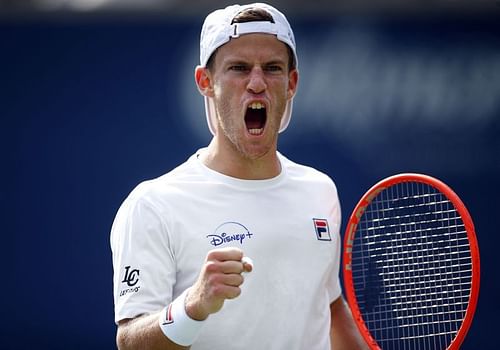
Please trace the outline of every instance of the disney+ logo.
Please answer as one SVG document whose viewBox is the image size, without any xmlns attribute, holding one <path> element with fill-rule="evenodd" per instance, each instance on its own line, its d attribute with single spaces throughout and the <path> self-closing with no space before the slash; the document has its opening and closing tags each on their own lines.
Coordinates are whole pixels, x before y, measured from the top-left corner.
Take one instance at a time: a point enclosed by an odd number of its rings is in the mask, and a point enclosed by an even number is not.
<svg viewBox="0 0 500 350">
<path fill-rule="evenodd" d="M 242 245 L 245 239 L 251 239 L 254 234 L 249 231 L 245 226 L 239 223 L 235 222 L 226 222 L 217 227 L 214 233 L 206 236 L 209 240 L 210 244 L 216 247 L 224 244 L 234 242 L 238 242 Z"/>
</svg>

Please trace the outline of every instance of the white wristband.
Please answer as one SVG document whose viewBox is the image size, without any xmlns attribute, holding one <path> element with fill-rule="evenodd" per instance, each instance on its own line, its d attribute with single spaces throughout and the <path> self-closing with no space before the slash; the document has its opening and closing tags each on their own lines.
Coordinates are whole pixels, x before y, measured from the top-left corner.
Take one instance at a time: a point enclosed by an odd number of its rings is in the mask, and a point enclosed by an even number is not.
<svg viewBox="0 0 500 350">
<path fill-rule="evenodd" d="M 200 321 L 194 320 L 187 315 L 185 308 L 185 300 L 188 290 L 186 290 L 169 305 L 161 311 L 159 319 L 159 325 L 164 335 L 177 344 L 184 346 L 191 346 L 196 340 L 205 321 Z"/>
</svg>

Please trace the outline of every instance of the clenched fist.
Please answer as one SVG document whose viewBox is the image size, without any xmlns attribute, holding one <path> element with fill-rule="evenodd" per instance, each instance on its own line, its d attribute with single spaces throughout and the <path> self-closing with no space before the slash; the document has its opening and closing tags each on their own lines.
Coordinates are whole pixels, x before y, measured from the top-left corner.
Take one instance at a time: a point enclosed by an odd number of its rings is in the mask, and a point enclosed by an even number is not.
<svg viewBox="0 0 500 350">
<path fill-rule="evenodd" d="M 198 320 L 205 320 L 210 314 L 218 312 L 222 307 L 226 299 L 234 299 L 242 293 L 240 287 L 244 281 L 242 274 L 244 272 L 251 272 L 253 268 L 251 260 L 245 257 L 242 250 L 237 248 L 222 248 L 210 251 L 207 255 L 205 262 L 202 267 L 198 278 L 194 285 L 190 288 L 187 296 L 185 305 L 187 314 L 193 319 Z"/>
</svg>

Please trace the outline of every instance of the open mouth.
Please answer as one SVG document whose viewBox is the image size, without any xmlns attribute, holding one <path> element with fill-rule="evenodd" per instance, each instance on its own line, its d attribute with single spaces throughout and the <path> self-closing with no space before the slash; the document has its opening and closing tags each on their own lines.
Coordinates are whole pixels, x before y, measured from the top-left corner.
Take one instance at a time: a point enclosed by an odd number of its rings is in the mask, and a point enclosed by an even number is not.
<svg viewBox="0 0 500 350">
<path fill-rule="evenodd" d="M 254 102 L 249 104 L 245 114 L 245 121 L 246 127 L 248 131 L 251 135 L 260 135 L 263 133 L 265 124 L 266 123 L 267 115 L 265 105 L 259 102 Z"/>
</svg>

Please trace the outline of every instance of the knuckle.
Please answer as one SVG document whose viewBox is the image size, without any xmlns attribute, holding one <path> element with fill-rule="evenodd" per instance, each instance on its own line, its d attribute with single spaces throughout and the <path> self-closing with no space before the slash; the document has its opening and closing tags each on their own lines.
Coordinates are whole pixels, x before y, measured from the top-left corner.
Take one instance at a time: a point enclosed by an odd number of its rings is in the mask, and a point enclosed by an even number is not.
<svg viewBox="0 0 500 350">
<path fill-rule="evenodd" d="M 205 271 L 207 271 L 209 273 L 213 273 L 217 272 L 219 268 L 218 264 L 214 261 L 207 261 L 205 264 Z"/>
<path fill-rule="evenodd" d="M 226 296 L 225 290 L 225 286 L 224 286 L 220 284 L 215 284 L 212 288 L 213 294 L 215 297 L 220 298 L 225 298 Z"/>
<path fill-rule="evenodd" d="M 221 281 L 220 280 L 220 276 L 215 274 L 212 274 L 207 277 L 207 281 L 210 286 L 215 286 L 219 285 Z"/>
<path fill-rule="evenodd" d="M 215 249 L 208 251 L 208 252 L 206 256 L 206 259 L 209 260 L 214 259 L 214 258 L 217 254 L 220 249 Z"/>
</svg>

